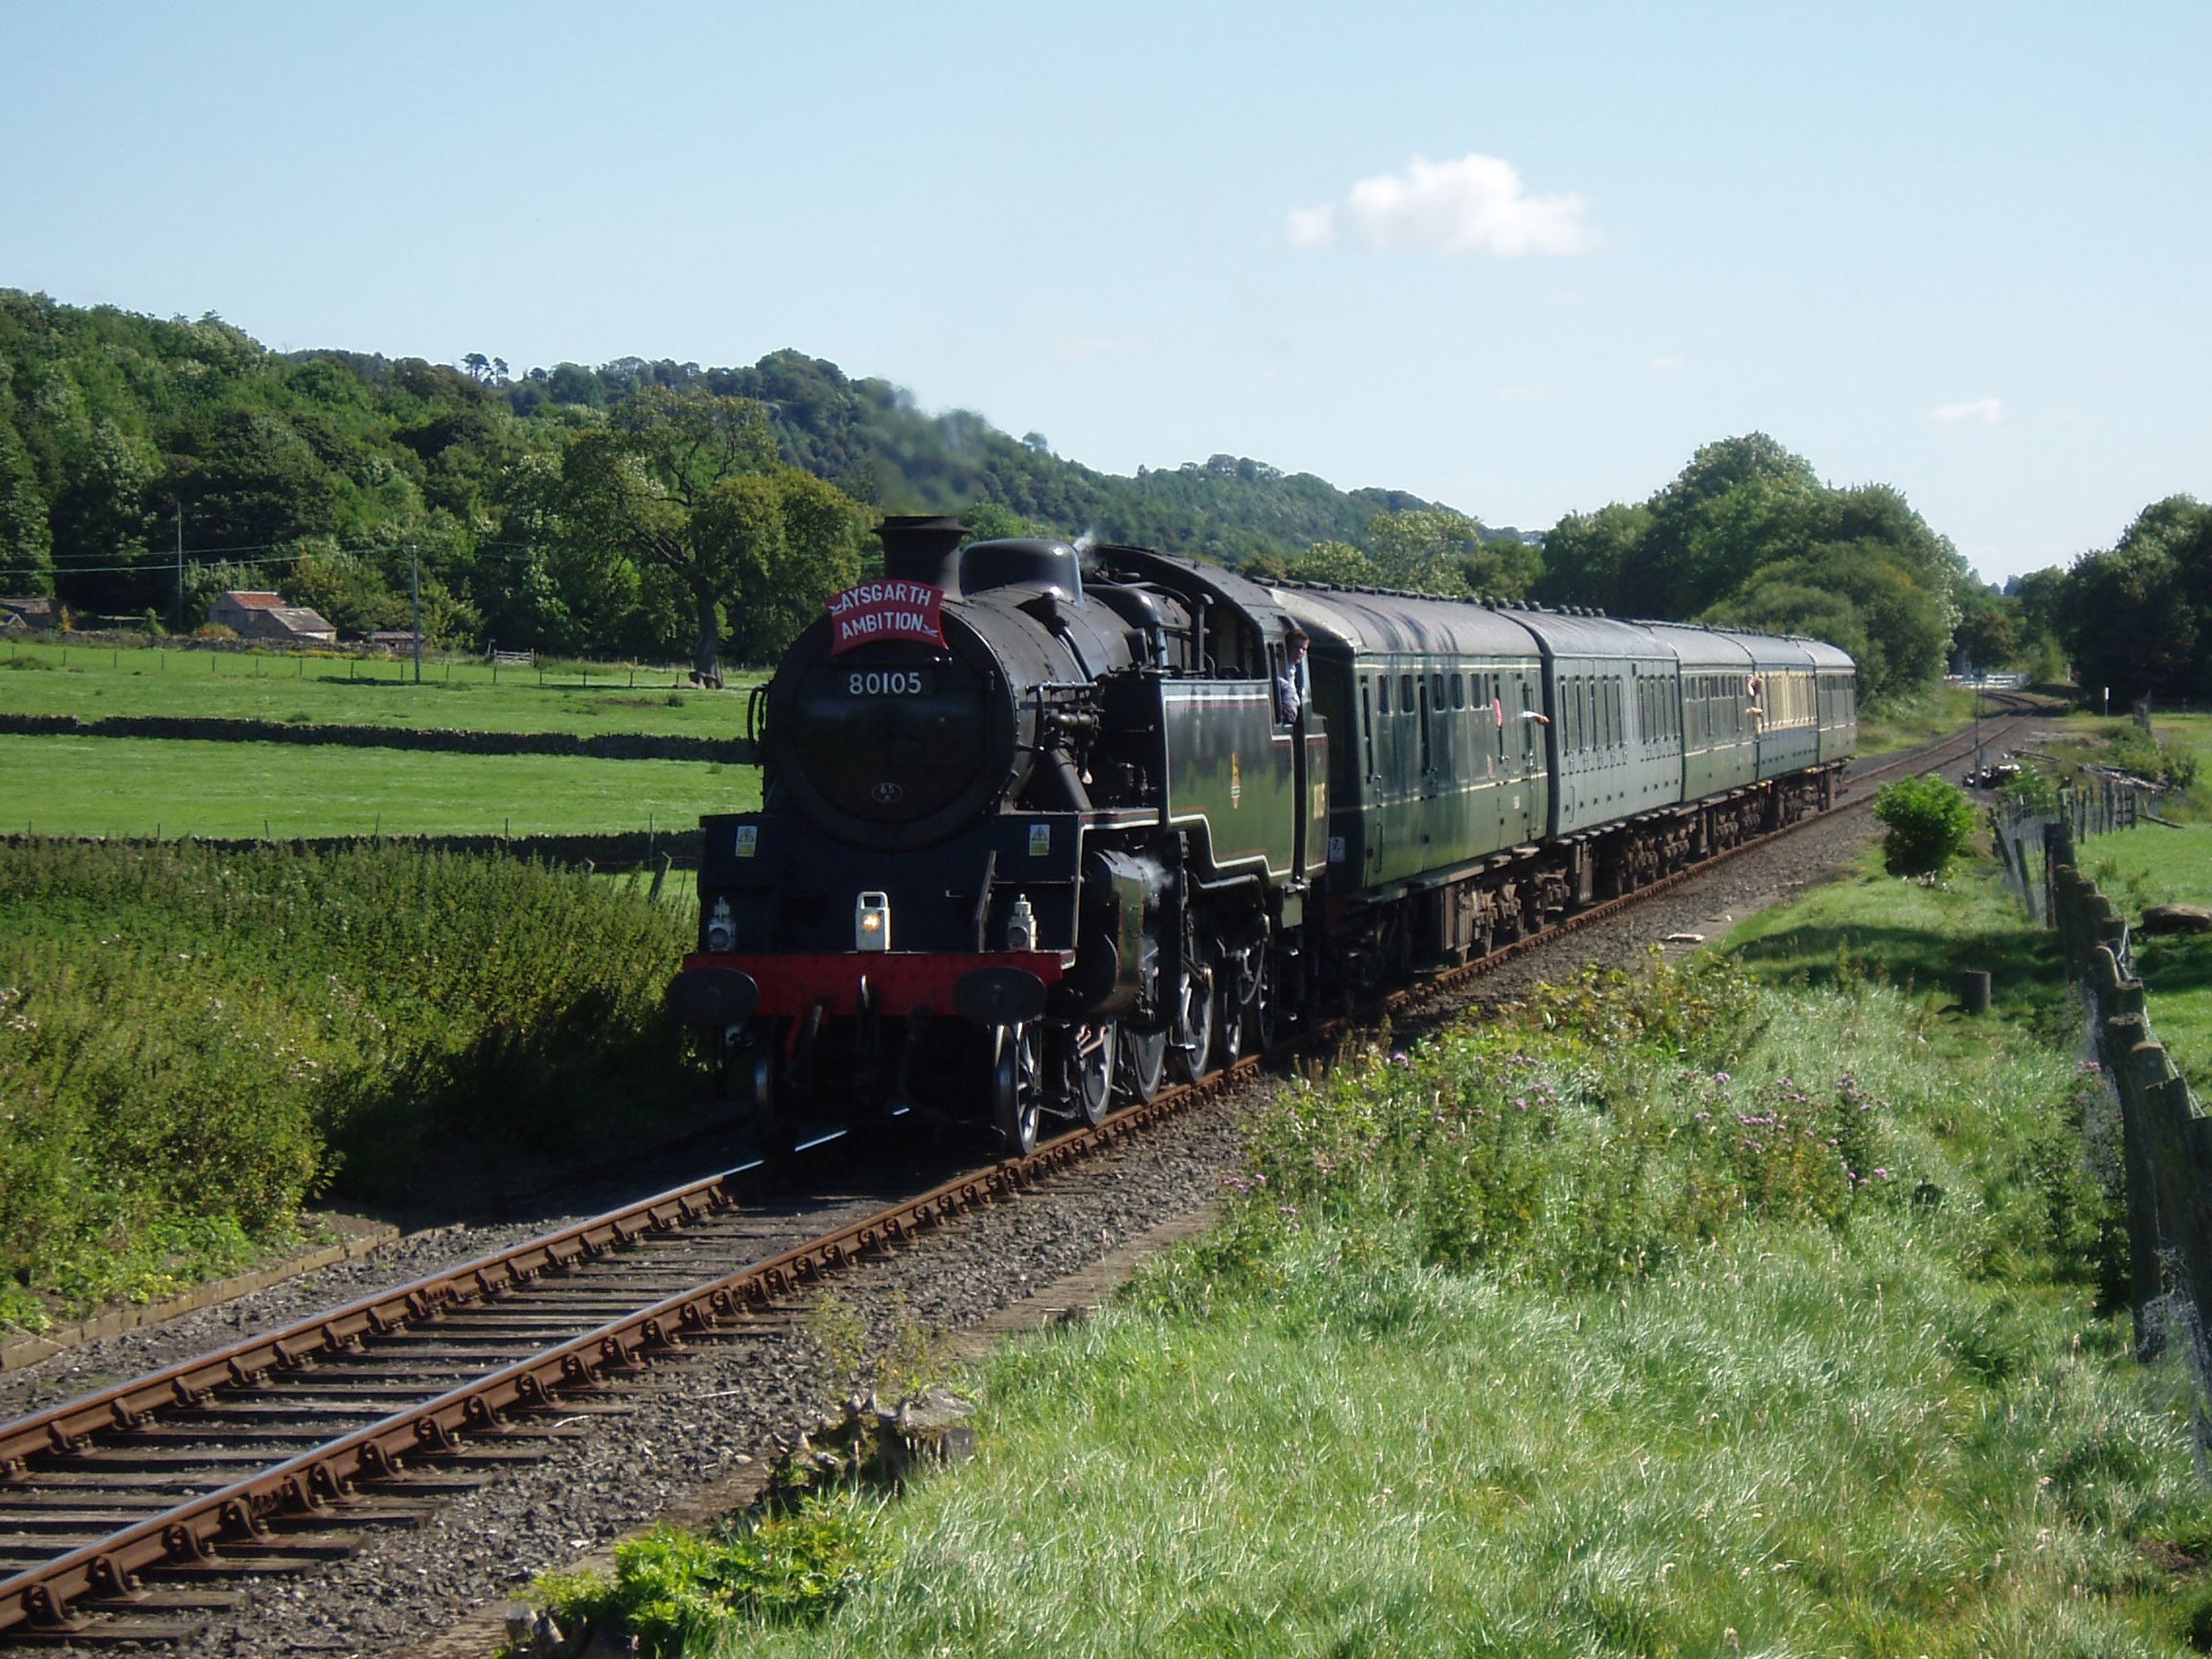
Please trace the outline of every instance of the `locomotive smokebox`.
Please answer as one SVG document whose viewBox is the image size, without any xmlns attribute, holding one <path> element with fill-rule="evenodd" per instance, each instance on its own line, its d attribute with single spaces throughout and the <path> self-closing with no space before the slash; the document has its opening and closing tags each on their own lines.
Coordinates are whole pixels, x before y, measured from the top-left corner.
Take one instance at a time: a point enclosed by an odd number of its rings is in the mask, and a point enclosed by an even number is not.
<svg viewBox="0 0 2212 1659">
<path fill-rule="evenodd" d="M 886 578 L 931 584 L 953 595 L 960 592 L 957 549 L 968 532 L 957 518 L 948 516 L 890 516 L 876 530 L 883 546 Z"/>
</svg>

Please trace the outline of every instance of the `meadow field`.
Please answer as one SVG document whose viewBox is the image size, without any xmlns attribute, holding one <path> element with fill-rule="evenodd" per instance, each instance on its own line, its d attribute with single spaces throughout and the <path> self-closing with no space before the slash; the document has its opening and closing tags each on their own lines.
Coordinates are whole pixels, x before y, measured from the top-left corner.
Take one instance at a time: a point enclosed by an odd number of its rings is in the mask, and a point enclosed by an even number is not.
<svg viewBox="0 0 2212 1659">
<path fill-rule="evenodd" d="M 428 753 L 340 746 L 92 737 L 0 735 L 0 834 L 81 836 L 283 838 L 346 835 L 578 833 L 696 828 L 702 814 L 756 808 L 761 797 L 758 767 L 720 763 Z"/>
<path fill-rule="evenodd" d="M 414 726 L 504 732 L 638 733 L 719 738 L 742 738 L 748 689 L 765 676 L 738 674 L 721 693 L 683 684 L 683 671 L 671 668 L 557 662 L 534 668 L 497 668 L 474 658 L 427 661 L 418 685 L 410 660 L 343 656 L 71 645 L 32 640 L 0 643 L 0 712 L 72 715 L 88 720 L 119 715 L 187 715 L 302 723 Z"/>
</svg>

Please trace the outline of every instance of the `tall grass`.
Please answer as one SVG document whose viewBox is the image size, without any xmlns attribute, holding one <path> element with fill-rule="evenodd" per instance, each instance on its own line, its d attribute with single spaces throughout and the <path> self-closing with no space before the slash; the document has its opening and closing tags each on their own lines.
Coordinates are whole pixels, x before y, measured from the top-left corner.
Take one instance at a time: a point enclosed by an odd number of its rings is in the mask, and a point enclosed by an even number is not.
<svg viewBox="0 0 2212 1659">
<path fill-rule="evenodd" d="M 1148 1267 L 1118 1306 L 1087 1327 L 1032 1342 L 989 1366 L 982 1463 L 925 1485 L 884 1519 L 893 1560 L 845 1607 L 803 1638 L 740 1618 L 686 1651 L 754 1654 L 2124 1655 L 2183 1652 L 2212 1624 L 2212 1595 L 2190 1573 L 2212 1551 L 2212 1503 L 2194 1470 L 2183 1382 L 2132 1364 L 2124 1329 L 2092 1304 L 2113 1274 L 2112 1205 L 2079 1134 L 2094 1096 L 2068 1054 L 1986 1025 L 1970 1029 L 1865 964 L 1826 985 L 1760 986 L 1730 966 L 1579 980 L 1490 1027 L 1461 1027 L 1430 1046 L 1342 1056 L 1256 1119 L 1217 1234 Z"/>
<path fill-rule="evenodd" d="M 288 1232 L 304 1198 L 334 1187 L 360 1196 L 390 1193 L 448 1137 L 556 1147 L 605 1130 L 604 1116 L 666 1094 L 682 1045 L 658 1009 L 658 989 L 686 942 L 681 916 L 616 886 L 519 863 L 379 849 L 326 856 L 32 843 L 0 849 L 0 1315 L 35 1323 L 40 1294 L 65 1303 L 118 1293 L 146 1294 Z"/>
</svg>

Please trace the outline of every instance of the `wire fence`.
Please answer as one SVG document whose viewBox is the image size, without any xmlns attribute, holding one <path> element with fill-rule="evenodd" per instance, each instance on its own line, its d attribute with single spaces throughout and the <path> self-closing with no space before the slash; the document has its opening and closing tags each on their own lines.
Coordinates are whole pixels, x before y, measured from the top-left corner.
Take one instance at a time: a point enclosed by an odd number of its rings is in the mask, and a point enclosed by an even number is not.
<svg viewBox="0 0 2212 1659">
<path fill-rule="evenodd" d="M 2082 995 L 2095 1068 L 2118 1120 L 2120 1177 L 2128 1242 L 2129 1294 L 2139 1357 L 2147 1362 L 2177 1342 L 2191 1364 L 2200 1389 L 2212 1394 L 2212 1345 L 2208 1345 L 2203 1310 L 2212 1303 L 2212 1126 L 2154 1032 L 2134 961 L 2128 919 L 2078 867 L 2077 841 L 2134 822 L 2123 803 L 2134 792 L 2117 791 L 2085 812 L 2082 800 L 2061 801 L 2061 811 L 1999 810 L 1992 816 L 2008 880 L 2037 918 L 2056 931 L 2069 982 Z"/>
<path fill-rule="evenodd" d="M 1992 825 L 2007 884 L 2037 923 L 2054 925 L 2047 898 L 2046 834 L 2052 829 L 2063 829 L 2073 841 L 2132 828 L 2153 817 L 2161 795 L 2134 780 L 2095 776 L 2090 781 L 2057 790 L 2055 804 L 2008 799 L 1992 808 Z"/>
</svg>

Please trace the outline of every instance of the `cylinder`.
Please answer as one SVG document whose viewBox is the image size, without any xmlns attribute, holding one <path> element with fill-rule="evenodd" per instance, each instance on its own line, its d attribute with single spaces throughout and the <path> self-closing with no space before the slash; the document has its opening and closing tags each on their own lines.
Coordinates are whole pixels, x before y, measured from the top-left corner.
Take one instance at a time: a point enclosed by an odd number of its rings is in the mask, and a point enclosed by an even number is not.
<svg viewBox="0 0 2212 1659">
<path fill-rule="evenodd" d="M 1962 1012 L 1969 1015 L 1980 1015 L 1990 1009 L 1992 995 L 1992 974 L 1986 970 L 1966 970 L 1960 975 L 1958 984 L 1959 998 Z"/>
</svg>

